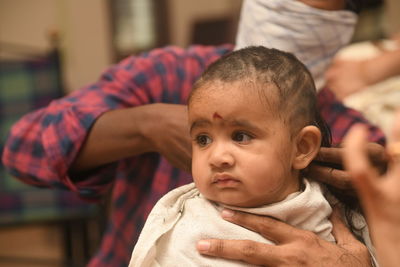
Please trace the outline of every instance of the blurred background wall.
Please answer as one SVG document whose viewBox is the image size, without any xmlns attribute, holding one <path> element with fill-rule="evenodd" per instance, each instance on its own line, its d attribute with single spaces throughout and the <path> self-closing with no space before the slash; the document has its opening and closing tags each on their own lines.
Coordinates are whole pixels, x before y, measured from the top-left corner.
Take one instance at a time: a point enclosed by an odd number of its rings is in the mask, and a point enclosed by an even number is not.
<svg viewBox="0 0 400 267">
<path fill-rule="evenodd" d="M 58 38 L 58 45 L 62 53 L 63 76 L 66 89 L 70 91 L 95 80 L 104 69 L 114 61 L 132 53 L 139 52 L 154 47 L 169 44 L 186 46 L 192 42 L 210 44 L 233 41 L 237 17 L 242 0 L 205 0 L 201 1 L 187 0 L 87 0 L 83 1 L 77 0 L 0 0 L 0 58 L 20 56 L 24 54 L 35 53 L 45 53 L 53 45 L 49 39 L 56 34 Z"/>
<path fill-rule="evenodd" d="M 59 39 L 58 45 L 62 52 L 63 75 L 66 88 L 70 90 L 96 79 L 101 71 L 112 62 L 111 36 L 109 3 L 105 0 L 37 0 L 33 1 L 23 0 L 0 0 L 0 57 L 20 57 L 25 55 L 45 53 L 54 45 L 50 39 L 56 35 Z"/>
</svg>

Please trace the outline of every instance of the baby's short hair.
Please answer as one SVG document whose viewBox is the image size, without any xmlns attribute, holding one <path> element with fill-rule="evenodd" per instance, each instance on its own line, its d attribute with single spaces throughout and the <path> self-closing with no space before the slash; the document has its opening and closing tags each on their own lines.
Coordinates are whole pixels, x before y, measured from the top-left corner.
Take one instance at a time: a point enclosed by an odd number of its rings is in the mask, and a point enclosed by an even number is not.
<svg viewBox="0 0 400 267">
<path fill-rule="evenodd" d="M 200 78 L 194 85 L 189 101 L 190 102 L 197 89 L 210 82 L 217 81 L 225 82 L 250 81 L 255 84 L 257 88 L 261 89 L 261 95 L 265 97 L 265 101 L 271 104 L 269 91 L 273 91 L 277 97 L 274 97 L 273 106 L 276 110 L 278 115 L 285 119 L 293 129 L 299 130 L 307 125 L 315 125 L 320 129 L 323 137 L 322 146 L 329 146 L 331 137 L 329 130 L 323 121 L 318 111 L 315 85 L 312 76 L 303 63 L 292 54 L 275 49 L 261 46 L 250 46 L 242 49 L 237 50 L 225 55 L 210 65 L 204 72 Z"/>
</svg>

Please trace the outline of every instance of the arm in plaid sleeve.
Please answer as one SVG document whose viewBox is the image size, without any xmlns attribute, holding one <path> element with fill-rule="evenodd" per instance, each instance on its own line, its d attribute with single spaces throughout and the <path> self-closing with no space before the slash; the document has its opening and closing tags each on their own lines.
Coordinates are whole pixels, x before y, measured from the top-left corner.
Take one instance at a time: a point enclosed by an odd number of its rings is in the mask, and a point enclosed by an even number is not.
<svg viewBox="0 0 400 267">
<path fill-rule="evenodd" d="M 332 135 L 332 141 L 333 145 L 339 145 L 342 141 L 344 137 L 353 124 L 362 124 L 366 126 L 368 130 L 368 140 L 371 142 L 375 142 L 385 146 L 386 139 L 383 132 L 377 127 L 373 125 L 363 117 L 361 113 L 353 109 L 346 107 L 341 101 L 337 100 L 334 94 L 327 88 L 323 88 L 318 94 L 318 105 L 322 116 L 331 129 Z"/>
<path fill-rule="evenodd" d="M 99 81 L 58 100 L 53 101 L 49 106 L 26 115 L 12 127 L 3 154 L 3 163 L 12 174 L 26 182 L 34 185 L 67 188 L 77 192 L 84 197 L 98 196 L 106 190 L 108 184 L 112 183 L 112 172 L 117 164 L 111 164 L 106 168 L 100 168 L 93 172 L 85 179 L 72 179 L 68 172 L 92 128 L 94 122 L 105 113 L 111 110 L 126 109 L 152 103 L 185 103 L 187 96 L 194 81 L 208 64 L 230 50 L 230 46 L 212 47 L 195 46 L 185 50 L 174 47 L 170 47 L 154 50 L 136 57 L 132 56 L 104 72 Z"/>
</svg>

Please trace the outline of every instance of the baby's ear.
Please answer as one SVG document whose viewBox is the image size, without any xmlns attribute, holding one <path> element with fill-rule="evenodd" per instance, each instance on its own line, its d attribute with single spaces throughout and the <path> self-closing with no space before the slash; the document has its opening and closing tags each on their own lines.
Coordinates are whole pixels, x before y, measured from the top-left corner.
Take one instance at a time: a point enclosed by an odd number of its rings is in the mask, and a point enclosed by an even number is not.
<svg viewBox="0 0 400 267">
<path fill-rule="evenodd" d="M 292 167 L 295 169 L 300 170 L 306 168 L 315 157 L 319 150 L 321 142 L 321 133 L 319 129 L 315 126 L 306 126 L 299 132 L 296 138 L 296 152 Z"/>
</svg>

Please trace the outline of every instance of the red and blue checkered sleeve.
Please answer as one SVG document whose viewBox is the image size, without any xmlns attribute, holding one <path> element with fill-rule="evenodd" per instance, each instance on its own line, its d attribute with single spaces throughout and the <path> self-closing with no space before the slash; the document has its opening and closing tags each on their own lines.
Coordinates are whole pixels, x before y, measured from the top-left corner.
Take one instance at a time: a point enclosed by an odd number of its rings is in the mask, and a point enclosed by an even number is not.
<svg viewBox="0 0 400 267">
<path fill-rule="evenodd" d="M 90 173 L 86 179 L 71 179 L 68 173 L 69 167 L 77 155 L 93 123 L 100 115 L 109 110 L 131 107 L 159 102 L 176 104 L 185 103 L 193 83 L 208 64 L 227 52 L 231 50 L 231 46 L 210 47 L 194 46 L 187 49 L 182 49 L 175 47 L 168 47 L 156 49 L 138 56 L 132 56 L 106 70 L 97 82 L 74 92 L 66 97 L 53 101 L 46 107 L 25 115 L 12 127 L 5 145 L 2 158 L 4 164 L 11 174 L 32 185 L 63 188 L 75 191 L 84 198 L 97 198 L 105 192 L 113 181 L 118 162 Z"/>
<path fill-rule="evenodd" d="M 340 145 L 344 137 L 350 128 L 355 124 L 362 124 L 366 126 L 368 130 L 368 140 L 371 142 L 375 142 L 385 146 L 386 139 L 384 133 L 378 127 L 373 125 L 359 112 L 351 108 L 347 107 L 341 102 L 337 100 L 333 92 L 327 88 L 323 88 L 318 94 L 318 105 L 322 116 L 330 128 L 332 135 L 332 144 L 336 146 Z"/>
</svg>

